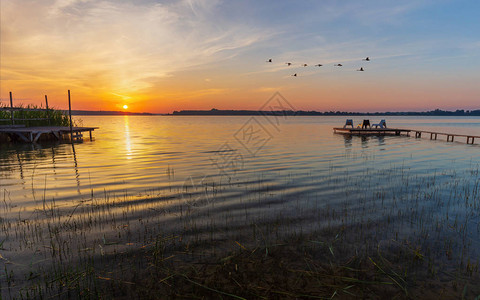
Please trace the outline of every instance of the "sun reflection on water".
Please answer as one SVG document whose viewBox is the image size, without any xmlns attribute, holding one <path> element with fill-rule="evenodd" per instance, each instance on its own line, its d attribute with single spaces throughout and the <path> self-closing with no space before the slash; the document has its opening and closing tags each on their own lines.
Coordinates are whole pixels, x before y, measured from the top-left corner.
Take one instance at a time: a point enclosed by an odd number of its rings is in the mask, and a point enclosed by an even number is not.
<svg viewBox="0 0 480 300">
<path fill-rule="evenodd" d="M 125 115 L 124 118 L 124 123 L 125 139 L 126 155 L 126 159 L 130 160 L 132 157 L 133 153 L 132 152 L 132 145 L 131 140 L 130 133 L 129 116 Z"/>
</svg>

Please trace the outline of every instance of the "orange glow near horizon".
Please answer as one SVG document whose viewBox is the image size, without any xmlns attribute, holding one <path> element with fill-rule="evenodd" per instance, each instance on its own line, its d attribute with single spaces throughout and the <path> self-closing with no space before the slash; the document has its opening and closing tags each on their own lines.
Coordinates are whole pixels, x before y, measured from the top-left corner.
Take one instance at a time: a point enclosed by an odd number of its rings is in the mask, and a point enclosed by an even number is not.
<svg viewBox="0 0 480 300">
<path fill-rule="evenodd" d="M 355 78 L 349 74 L 344 79 L 335 74 L 336 78 L 328 78 L 332 73 L 326 73 L 305 78 L 280 78 L 264 85 L 257 87 L 251 78 L 236 82 L 236 87 L 222 79 L 218 79 L 216 88 L 205 88 L 208 86 L 199 86 L 195 80 L 188 80 L 188 84 L 181 78 L 164 79 L 172 85 L 162 83 L 152 87 L 147 91 L 124 93 L 124 94 L 108 92 L 108 87 L 96 90 L 77 86 L 72 89 L 72 109 L 77 110 L 127 110 L 134 104 L 136 112 L 169 113 L 178 110 L 242 109 L 257 110 L 278 90 L 297 110 L 338 111 L 417 111 L 432 110 L 437 108 L 449 110 L 462 109 L 478 109 L 477 97 L 480 93 L 479 87 L 466 80 L 439 80 L 433 79 L 413 82 L 399 77 L 393 83 L 376 75 L 364 72 Z M 44 94 L 48 95 L 50 108 L 68 109 L 67 93 L 61 87 L 53 86 L 45 88 L 42 81 L 31 80 L 28 86 L 24 85 L 23 81 L 3 80 L 1 94 L 1 105 L 9 105 L 9 90 L 13 92 L 14 104 L 27 104 L 44 105 Z M 118 104 L 127 100 L 129 104 Z M 207 84 L 214 86 L 213 80 Z"/>
</svg>

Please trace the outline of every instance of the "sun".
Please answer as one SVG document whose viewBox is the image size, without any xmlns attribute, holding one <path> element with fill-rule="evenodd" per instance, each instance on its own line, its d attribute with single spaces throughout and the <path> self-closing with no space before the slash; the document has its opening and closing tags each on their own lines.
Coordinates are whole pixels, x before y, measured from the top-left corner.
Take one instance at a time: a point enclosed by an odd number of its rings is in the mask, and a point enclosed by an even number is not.
<svg viewBox="0 0 480 300">
<path fill-rule="evenodd" d="M 123 105 L 123 109 L 126 109 L 124 110 L 128 109 L 128 105 L 124 104 L 126 105 Z"/>
</svg>

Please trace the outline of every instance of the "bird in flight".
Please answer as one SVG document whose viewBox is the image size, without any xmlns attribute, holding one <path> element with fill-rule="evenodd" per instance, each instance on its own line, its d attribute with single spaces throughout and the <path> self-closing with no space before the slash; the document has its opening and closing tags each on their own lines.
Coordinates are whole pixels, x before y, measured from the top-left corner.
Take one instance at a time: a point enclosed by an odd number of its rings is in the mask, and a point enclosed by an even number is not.
<svg viewBox="0 0 480 300">
<path fill-rule="evenodd" d="M 364 71 L 363 67 L 361 67 L 361 68 L 356 71 Z"/>
<path fill-rule="evenodd" d="M 292 76 L 297 77 L 297 73 L 294 74 L 290 76 Z"/>
<path fill-rule="evenodd" d="M 267 62 L 272 62 L 272 59 L 271 58 L 266 61 Z"/>
<path fill-rule="evenodd" d="M 318 64 L 314 66 L 321 67 L 322 65 L 322 64 Z"/>
<path fill-rule="evenodd" d="M 337 66 L 340 67 L 344 65 L 340 64 L 336 64 L 333 66 Z"/>
<path fill-rule="evenodd" d="M 287 62 L 284 64 L 288 64 L 286 65 L 290 66 L 293 64 L 291 62 Z"/>
<path fill-rule="evenodd" d="M 367 56 L 366 58 L 362 60 L 366 61 L 370 61 L 370 58 L 368 57 Z"/>
</svg>

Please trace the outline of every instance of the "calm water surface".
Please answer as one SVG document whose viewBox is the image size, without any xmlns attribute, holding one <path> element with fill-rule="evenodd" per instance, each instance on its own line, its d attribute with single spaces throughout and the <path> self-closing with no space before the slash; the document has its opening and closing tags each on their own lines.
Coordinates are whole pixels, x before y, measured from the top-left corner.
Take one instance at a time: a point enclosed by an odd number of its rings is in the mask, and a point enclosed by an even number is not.
<svg viewBox="0 0 480 300">
<path fill-rule="evenodd" d="M 453 262 L 468 258 L 477 259 L 480 246 L 479 226 L 480 222 L 479 191 L 480 146 L 422 138 L 389 136 L 381 137 L 351 137 L 333 134 L 332 127 L 344 125 L 345 117 L 299 117 L 277 118 L 269 117 L 121 116 L 103 117 L 83 116 L 76 119 L 84 125 L 101 127 L 93 133 L 95 140 L 77 144 L 37 145 L 2 145 L 0 149 L 0 177 L 2 221 L 4 225 L 0 240 L 4 240 L 2 253 L 10 262 L 19 263 L 24 255 L 40 252 L 38 245 L 48 243 L 47 233 L 40 237 L 30 229 L 21 230 L 22 223 L 33 222 L 39 231 L 58 218 L 57 225 L 67 232 L 73 223 L 87 233 L 81 242 L 70 237 L 69 243 L 78 249 L 95 249 L 97 244 L 103 244 L 102 253 L 145 244 L 150 237 L 160 232 L 181 234 L 185 240 L 208 240 L 210 244 L 241 239 L 251 234 L 250 227 L 262 224 L 277 224 L 262 231 L 267 237 L 342 228 L 352 228 L 352 234 L 361 237 L 371 235 L 377 243 L 394 238 L 413 241 L 425 249 L 438 248 L 438 253 L 460 249 Z M 389 127 L 407 128 L 480 135 L 480 118 L 386 117 Z M 138 228 L 135 234 L 117 234 L 119 226 Z M 87 225 L 85 218 L 92 215 L 101 225 Z M 46 254 L 39 254 L 33 261 L 45 261 Z M 107 246 L 105 239 L 115 241 L 115 245 Z M 346 236 L 353 244 L 360 239 Z M 375 123 L 384 117 L 369 118 Z M 357 124 L 363 117 L 354 117 Z"/>
<path fill-rule="evenodd" d="M 97 126 L 101 128 L 93 133 L 95 140 L 72 146 L 68 144 L 54 145 L 1 145 L 0 152 L 1 188 L 12 201 L 24 210 L 35 208 L 35 199 L 45 198 L 67 203 L 101 195 L 106 192 L 139 196 L 155 189 L 157 193 L 174 194 L 187 184 L 191 176 L 219 176 L 223 174 L 241 183 L 258 175 L 283 189 L 282 175 L 303 174 L 297 184 L 302 187 L 304 179 L 338 175 L 344 172 L 363 173 L 367 169 L 377 170 L 400 165 L 410 169 L 411 174 L 421 175 L 453 169 L 463 170 L 479 162 L 479 146 L 439 141 L 399 137 L 346 138 L 332 133 L 332 127 L 343 124 L 345 117 L 303 117 L 265 120 L 262 116 L 251 121 L 251 117 L 182 117 L 160 116 L 156 117 L 128 116 L 100 117 L 83 116 L 77 118 L 86 126 Z M 387 119 L 389 127 L 420 129 L 467 134 L 480 134 L 480 118 L 443 118 L 391 117 Z M 356 117 L 355 122 L 360 122 L 363 117 Z"/>
</svg>

